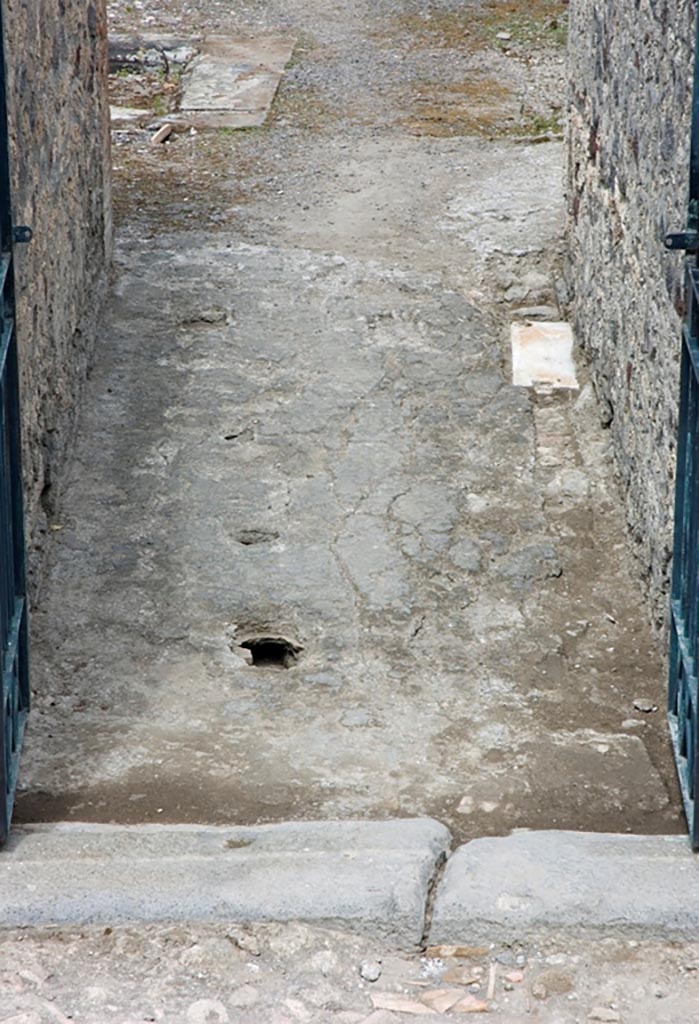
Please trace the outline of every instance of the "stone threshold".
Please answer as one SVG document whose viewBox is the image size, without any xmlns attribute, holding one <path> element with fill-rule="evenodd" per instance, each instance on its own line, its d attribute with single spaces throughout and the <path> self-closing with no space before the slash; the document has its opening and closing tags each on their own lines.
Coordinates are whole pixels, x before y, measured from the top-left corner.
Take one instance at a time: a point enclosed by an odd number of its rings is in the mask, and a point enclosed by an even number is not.
<svg viewBox="0 0 699 1024">
<path fill-rule="evenodd" d="M 526 940 L 553 935 L 689 938 L 699 929 L 699 862 L 684 837 L 519 830 L 505 837 L 475 839 L 450 853 L 450 832 L 434 819 L 401 819 L 385 821 L 316 821 L 245 827 L 181 825 L 113 825 L 62 823 L 18 827 L 0 854 L 0 928 L 103 924 L 108 925 L 166 922 L 299 922 L 354 930 L 383 939 L 398 949 L 415 950 L 430 945 Z"/>
</svg>

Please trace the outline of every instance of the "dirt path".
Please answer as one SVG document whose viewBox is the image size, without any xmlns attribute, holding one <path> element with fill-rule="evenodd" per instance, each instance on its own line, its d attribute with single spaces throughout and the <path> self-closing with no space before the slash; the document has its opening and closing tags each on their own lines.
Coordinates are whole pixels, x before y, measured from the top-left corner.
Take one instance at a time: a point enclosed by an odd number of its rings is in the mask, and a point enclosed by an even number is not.
<svg viewBox="0 0 699 1024">
<path fill-rule="evenodd" d="M 269 124 L 258 131 L 184 134 L 156 150 L 146 134 L 117 134 L 118 278 L 88 396 L 77 455 L 54 529 L 51 575 L 34 619 L 36 700 L 24 759 L 18 820 L 77 820 L 254 822 L 294 818 L 431 815 L 446 822 L 460 839 L 519 826 L 650 832 L 682 830 L 662 713 L 634 710 L 635 697 L 663 706 L 664 678 L 630 565 L 607 446 L 591 393 L 538 397 L 509 384 L 505 329 L 515 307 L 545 307 L 558 318 L 563 150 L 556 137 L 563 92 L 562 6 L 556 3 L 319 3 L 295 1 L 238 5 L 235 20 L 223 3 L 111 4 L 114 28 L 183 33 L 289 30 L 300 39 Z M 114 81 L 121 100 L 144 83 Z M 256 647 L 259 638 L 284 639 L 287 649 Z M 247 665 L 246 642 L 262 664 Z"/>
</svg>

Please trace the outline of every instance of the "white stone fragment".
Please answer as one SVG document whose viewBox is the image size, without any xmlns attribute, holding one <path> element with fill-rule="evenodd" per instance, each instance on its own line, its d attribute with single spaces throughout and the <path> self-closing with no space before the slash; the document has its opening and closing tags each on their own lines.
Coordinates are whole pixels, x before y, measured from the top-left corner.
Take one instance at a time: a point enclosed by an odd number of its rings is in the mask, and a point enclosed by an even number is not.
<svg viewBox="0 0 699 1024">
<path fill-rule="evenodd" d="M 573 357 L 573 338 L 570 324 L 563 322 L 512 323 L 511 329 L 512 363 L 513 385 L 538 389 L 579 389 Z"/>
</svg>

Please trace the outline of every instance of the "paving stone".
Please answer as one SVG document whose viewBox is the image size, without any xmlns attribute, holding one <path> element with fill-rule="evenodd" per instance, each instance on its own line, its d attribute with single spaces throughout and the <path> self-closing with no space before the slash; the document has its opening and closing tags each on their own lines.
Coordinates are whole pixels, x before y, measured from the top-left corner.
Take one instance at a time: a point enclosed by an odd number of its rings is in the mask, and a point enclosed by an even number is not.
<svg viewBox="0 0 699 1024">
<path fill-rule="evenodd" d="M 699 924 L 699 863 L 685 838 L 677 836 L 644 836 L 543 831 L 535 832 L 521 831 L 507 837 L 478 839 L 459 848 L 450 859 L 438 891 L 429 937 L 431 943 L 508 939 L 508 943 L 529 940 L 533 935 L 563 931 L 575 936 L 603 935 L 688 937 L 696 935 Z"/>
<path fill-rule="evenodd" d="M 265 36 L 249 39 L 209 36 L 201 43 L 199 55 L 193 59 L 184 77 L 181 101 L 181 112 L 173 117 L 175 121 L 183 119 L 201 126 L 240 128 L 258 126 L 263 123 L 279 84 L 283 70 L 291 56 L 295 42 L 293 37 Z"/>
<path fill-rule="evenodd" d="M 293 823 L 245 828 L 170 826 L 45 825 L 16 830 L 2 856 L 0 879 L 0 916 L 4 925 L 105 924 L 157 921 L 309 921 L 342 926 L 387 937 L 403 948 L 418 945 L 422 934 L 428 886 L 451 840 L 447 828 L 428 818 L 398 821 Z"/>
</svg>

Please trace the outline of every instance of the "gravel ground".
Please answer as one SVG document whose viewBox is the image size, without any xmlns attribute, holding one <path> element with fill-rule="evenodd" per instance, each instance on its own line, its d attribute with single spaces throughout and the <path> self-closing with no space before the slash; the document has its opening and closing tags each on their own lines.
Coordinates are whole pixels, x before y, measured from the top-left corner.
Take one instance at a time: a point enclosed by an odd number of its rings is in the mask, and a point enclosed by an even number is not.
<svg viewBox="0 0 699 1024">
<path fill-rule="evenodd" d="M 6 1024 L 108 1024 L 135 1024 L 147 1021 L 181 1024 L 398 1024 L 464 1020 L 465 1009 L 504 1024 L 585 1024 L 589 1021 L 654 1024 L 694 1024 L 699 996 L 699 947 L 695 944 L 682 947 L 607 940 L 594 943 L 551 943 L 533 948 L 462 948 L 458 957 L 444 955 L 450 950 L 435 949 L 414 957 L 398 955 L 355 937 L 296 925 L 222 928 L 158 926 L 136 931 L 122 928 L 0 936 L 0 1019 Z M 461 1011 L 428 1012 L 440 999 L 460 1001 Z"/>
</svg>

